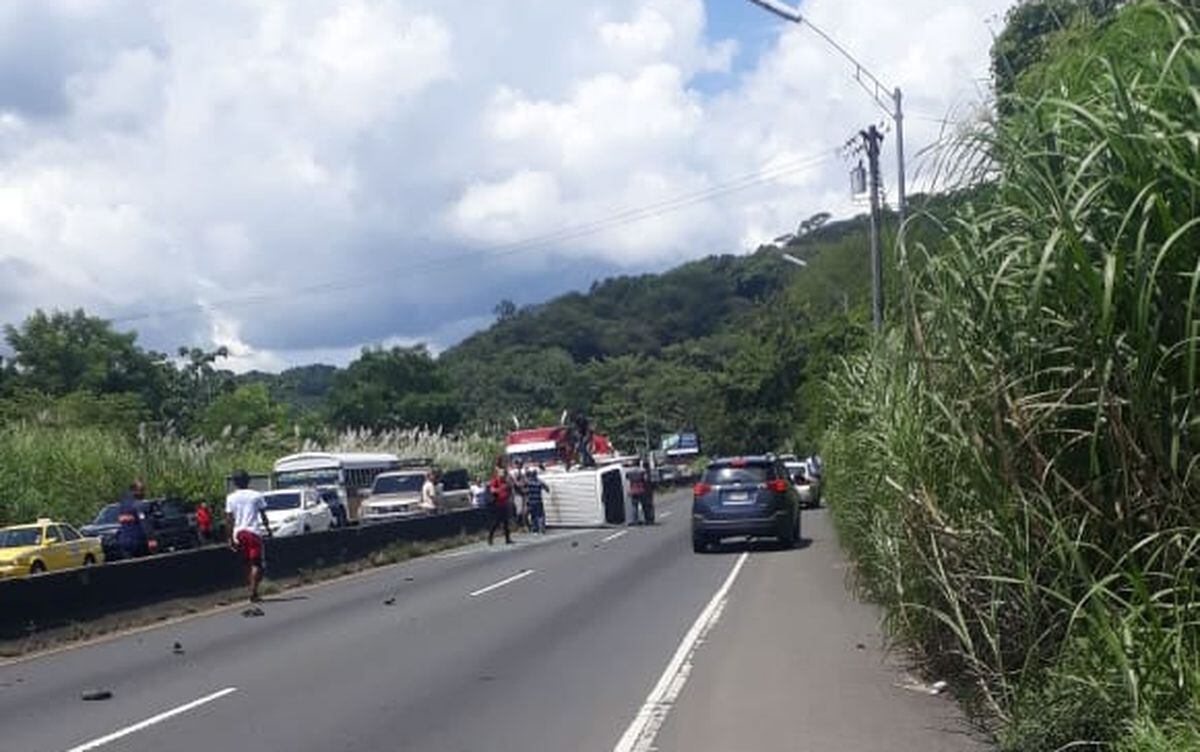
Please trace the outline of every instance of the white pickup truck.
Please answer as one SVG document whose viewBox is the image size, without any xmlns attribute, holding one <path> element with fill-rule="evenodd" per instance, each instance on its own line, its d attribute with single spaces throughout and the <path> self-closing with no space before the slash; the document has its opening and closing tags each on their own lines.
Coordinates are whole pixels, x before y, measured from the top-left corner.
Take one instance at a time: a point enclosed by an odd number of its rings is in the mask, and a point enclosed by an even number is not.
<svg viewBox="0 0 1200 752">
<path fill-rule="evenodd" d="M 392 521 L 435 513 L 471 508 L 472 501 L 468 475 L 464 468 L 444 472 L 437 483 L 436 510 L 423 509 L 421 505 L 421 492 L 430 468 L 414 468 L 401 471 L 382 473 L 375 478 L 371 491 L 363 500 L 359 509 L 359 520 L 361 524 L 368 524 Z"/>
</svg>

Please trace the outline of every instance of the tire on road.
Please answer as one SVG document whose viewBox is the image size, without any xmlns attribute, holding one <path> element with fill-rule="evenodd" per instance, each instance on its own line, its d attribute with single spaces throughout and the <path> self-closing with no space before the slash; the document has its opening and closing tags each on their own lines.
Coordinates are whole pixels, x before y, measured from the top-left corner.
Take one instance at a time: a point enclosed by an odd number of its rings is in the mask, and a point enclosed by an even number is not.
<svg viewBox="0 0 1200 752">
<path fill-rule="evenodd" d="M 782 535 L 778 536 L 778 540 L 781 546 L 787 549 L 792 549 L 796 547 L 799 536 L 799 514 L 797 513 L 793 522 L 788 528 L 787 532 Z"/>
<path fill-rule="evenodd" d="M 83 562 L 84 567 L 94 566 L 96 563 L 95 557 L 91 553 L 84 555 Z"/>
</svg>

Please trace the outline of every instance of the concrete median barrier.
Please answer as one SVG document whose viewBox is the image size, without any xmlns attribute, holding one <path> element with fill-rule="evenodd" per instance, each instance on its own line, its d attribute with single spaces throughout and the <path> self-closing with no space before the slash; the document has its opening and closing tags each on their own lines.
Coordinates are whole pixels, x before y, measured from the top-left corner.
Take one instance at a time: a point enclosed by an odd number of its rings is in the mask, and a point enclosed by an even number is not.
<svg viewBox="0 0 1200 752">
<path fill-rule="evenodd" d="M 244 582 L 244 570 L 238 555 L 224 547 L 212 547 L 18 579 L 0 580 L 0 640 L 16 639 L 35 632 L 89 620 L 175 598 L 191 597 L 238 587 Z M 404 542 L 432 541 L 477 532 L 487 527 L 487 515 L 481 510 L 469 510 L 375 525 L 353 527 L 326 532 L 266 541 L 267 578 L 293 576 L 303 571 L 359 561 L 391 545 Z"/>
</svg>

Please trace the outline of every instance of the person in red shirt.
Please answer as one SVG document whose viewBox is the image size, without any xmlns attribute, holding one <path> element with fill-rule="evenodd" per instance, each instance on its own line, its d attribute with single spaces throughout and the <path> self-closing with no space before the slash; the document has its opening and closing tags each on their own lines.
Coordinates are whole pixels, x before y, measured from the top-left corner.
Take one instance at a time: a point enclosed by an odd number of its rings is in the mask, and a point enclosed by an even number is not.
<svg viewBox="0 0 1200 752">
<path fill-rule="evenodd" d="M 205 543 L 211 541 L 212 531 L 212 518 L 208 508 L 207 504 L 202 502 L 196 507 L 196 519 L 198 531 L 201 541 Z"/>
<path fill-rule="evenodd" d="M 512 544 L 509 523 L 509 506 L 512 493 L 512 483 L 503 465 L 497 464 L 494 470 L 489 486 L 493 519 L 488 538 L 489 545 L 493 544 L 496 530 L 502 525 L 504 531 L 506 544 Z"/>
</svg>

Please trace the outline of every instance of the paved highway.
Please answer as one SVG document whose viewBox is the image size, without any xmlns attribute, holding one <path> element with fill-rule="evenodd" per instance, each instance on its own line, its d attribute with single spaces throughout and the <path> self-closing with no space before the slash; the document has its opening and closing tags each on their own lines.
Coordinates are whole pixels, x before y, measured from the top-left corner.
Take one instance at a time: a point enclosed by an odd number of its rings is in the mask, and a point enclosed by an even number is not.
<svg viewBox="0 0 1200 752">
<path fill-rule="evenodd" d="M 323 752 L 330 750 L 558 751 L 591 750 L 804 750 L 838 752 L 935 752 L 976 749 L 949 700 L 900 687 L 905 677 L 881 655 L 876 612 L 850 598 L 843 587 L 845 567 L 824 511 L 804 514 L 806 546 L 790 552 L 755 543 L 701 556 L 690 551 L 687 498 L 680 492 L 660 502 L 660 524 L 651 528 L 555 532 L 540 541 L 522 535 L 512 547 L 474 546 L 269 599 L 260 618 L 228 610 L 0 667 L 0 751 L 17 752 L 280 750 Z M 110 689 L 112 699 L 85 703 L 81 691 Z"/>
</svg>

